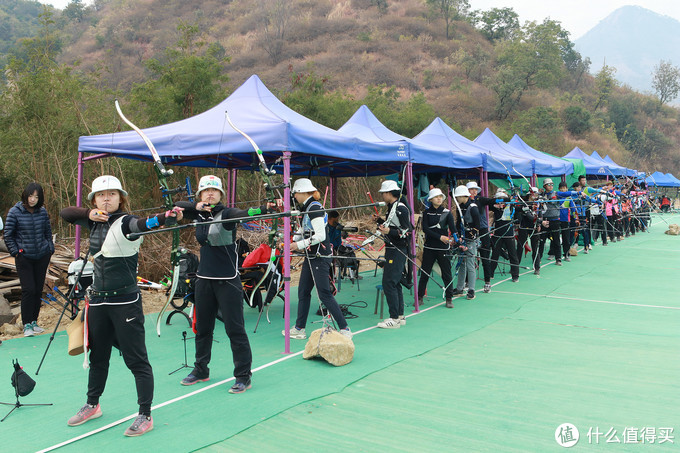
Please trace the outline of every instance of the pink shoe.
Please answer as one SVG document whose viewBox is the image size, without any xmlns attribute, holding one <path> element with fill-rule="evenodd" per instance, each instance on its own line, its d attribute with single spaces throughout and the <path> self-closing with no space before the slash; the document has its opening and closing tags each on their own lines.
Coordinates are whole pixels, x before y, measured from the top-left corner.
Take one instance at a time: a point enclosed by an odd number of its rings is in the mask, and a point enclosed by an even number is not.
<svg viewBox="0 0 680 453">
<path fill-rule="evenodd" d="M 92 406 L 86 403 L 77 413 L 67 421 L 68 426 L 77 426 L 82 424 L 88 421 L 102 416 L 102 412 L 99 404 Z"/>
<path fill-rule="evenodd" d="M 153 429 L 153 421 L 152 417 L 148 417 L 144 415 L 140 414 L 135 419 L 130 427 L 126 429 L 124 435 L 130 437 L 140 436 Z"/>
</svg>

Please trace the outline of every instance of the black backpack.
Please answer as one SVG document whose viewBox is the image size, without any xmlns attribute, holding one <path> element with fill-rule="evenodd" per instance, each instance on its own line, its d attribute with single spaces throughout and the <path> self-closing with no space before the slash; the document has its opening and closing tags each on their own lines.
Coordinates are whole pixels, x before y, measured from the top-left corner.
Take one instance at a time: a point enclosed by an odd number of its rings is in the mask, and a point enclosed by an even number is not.
<svg viewBox="0 0 680 453">
<path fill-rule="evenodd" d="M 179 262 L 180 268 L 179 275 L 179 279 L 175 295 L 177 297 L 183 297 L 194 291 L 197 270 L 199 263 L 199 259 L 197 255 L 184 248 L 180 256 Z"/>
</svg>

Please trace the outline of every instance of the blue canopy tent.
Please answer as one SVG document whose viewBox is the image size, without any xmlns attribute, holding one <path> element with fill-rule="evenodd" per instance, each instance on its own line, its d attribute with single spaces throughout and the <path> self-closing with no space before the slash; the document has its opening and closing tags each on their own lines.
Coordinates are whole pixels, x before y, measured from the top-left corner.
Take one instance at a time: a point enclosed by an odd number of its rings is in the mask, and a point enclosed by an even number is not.
<svg viewBox="0 0 680 453">
<path fill-rule="evenodd" d="M 605 178 L 611 175 L 603 161 L 595 159 L 581 150 L 577 146 L 563 157 L 566 158 L 581 159 L 585 167 L 586 175 L 593 176 L 603 177 Z"/>
<path fill-rule="evenodd" d="M 283 183 L 289 183 L 292 170 L 306 173 L 308 169 L 333 175 L 368 174 L 384 174 L 393 172 L 409 161 L 409 148 L 403 143 L 371 142 L 348 136 L 319 124 L 293 111 L 278 100 L 265 86 L 257 76 L 253 75 L 224 101 L 207 111 L 184 120 L 143 130 L 156 148 L 163 163 L 167 165 L 180 165 L 196 167 L 243 169 L 251 170 L 257 167 L 257 157 L 250 143 L 227 124 L 224 112 L 228 112 L 233 123 L 251 137 L 263 152 L 265 158 L 270 162 L 283 158 Z M 134 131 L 80 137 L 78 152 L 78 205 L 82 203 L 83 162 L 101 157 L 114 156 L 152 162 L 152 156 L 143 139 Z M 290 269 L 290 217 L 284 217 L 284 262 L 286 318 L 286 331 L 289 327 L 290 285 L 288 281 Z M 290 185 L 284 189 L 284 209 L 290 210 Z M 78 228 L 76 253 L 79 254 L 80 232 Z M 288 336 L 286 337 L 285 351 L 290 352 Z M 95 155 L 85 157 L 89 152 Z"/>
<path fill-rule="evenodd" d="M 632 169 L 618 165 L 609 155 L 607 155 L 602 159 L 606 162 L 610 164 L 624 168 L 626 172 L 625 176 L 632 177 L 636 176 L 638 174 L 637 170 Z"/>
<path fill-rule="evenodd" d="M 336 175 L 353 174 L 386 174 L 399 167 L 398 162 L 408 161 L 408 151 L 401 143 L 397 144 L 368 142 L 346 135 L 317 123 L 290 109 L 275 97 L 261 81 L 257 75 L 253 75 L 226 99 L 216 106 L 198 115 L 169 124 L 143 129 L 156 148 L 164 164 L 214 168 L 252 169 L 256 157 L 250 144 L 226 123 L 225 112 L 229 112 L 229 116 L 236 126 L 248 134 L 258 144 L 267 161 L 275 161 L 285 152 L 290 152 L 292 169 L 306 174 L 305 168 L 327 169 L 331 166 Z M 133 131 L 80 137 L 78 153 L 92 153 L 151 161 L 151 156 L 143 140 Z M 381 162 L 385 165 L 376 166 L 374 162 Z"/>
<path fill-rule="evenodd" d="M 645 180 L 648 185 L 659 187 L 677 187 L 675 182 L 673 180 L 669 179 L 667 175 L 661 172 L 657 171 L 647 177 Z"/>
<path fill-rule="evenodd" d="M 668 181 L 669 181 L 675 184 L 674 187 L 680 187 L 680 180 L 670 173 L 666 173 L 665 175 Z"/>
<path fill-rule="evenodd" d="M 519 150 L 523 155 L 540 160 L 541 164 L 540 166 L 537 162 L 536 169 L 536 175 L 547 176 L 569 175 L 574 173 L 574 167 L 573 163 L 537 150 L 526 144 L 516 133 L 511 140 L 507 144 Z M 540 172 L 545 170 L 545 173 Z"/>
<path fill-rule="evenodd" d="M 447 149 L 453 156 L 454 164 L 451 168 L 457 170 L 480 168 L 486 171 L 495 172 L 504 172 L 503 167 L 495 161 L 489 162 L 487 158 L 488 150 L 477 145 L 473 142 L 464 137 L 448 126 L 441 118 L 437 117 L 422 131 L 417 136 L 412 139 L 412 142 L 425 146 L 432 146 Z"/>
<path fill-rule="evenodd" d="M 607 161 L 595 151 L 591 155 L 592 158 L 601 161 L 608 169 L 611 175 L 616 177 L 623 176 L 623 177 L 627 176 L 628 170 L 624 167 L 612 163 Z"/>
<path fill-rule="evenodd" d="M 503 173 L 509 174 L 513 177 L 531 175 L 535 174 L 535 165 L 536 159 L 532 157 L 528 158 L 520 155 L 519 150 L 508 145 L 499 138 L 487 127 L 473 142 L 489 151 L 490 160 L 496 159 L 504 162 L 509 161 L 511 165 L 507 167 Z"/>
</svg>

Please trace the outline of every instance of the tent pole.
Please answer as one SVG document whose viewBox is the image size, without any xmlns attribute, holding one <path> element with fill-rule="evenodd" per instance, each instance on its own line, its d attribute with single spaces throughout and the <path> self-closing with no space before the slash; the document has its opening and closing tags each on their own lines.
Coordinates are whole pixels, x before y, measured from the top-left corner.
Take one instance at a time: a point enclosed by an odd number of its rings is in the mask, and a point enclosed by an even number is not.
<svg viewBox="0 0 680 453">
<path fill-rule="evenodd" d="M 284 243 L 283 269 L 284 283 L 284 329 L 285 333 L 284 354 L 290 354 L 290 276 L 291 254 L 290 248 L 291 226 L 291 221 L 289 216 L 284 216 L 284 231 L 283 235 Z M 291 153 L 287 151 L 283 153 L 283 184 L 285 184 L 284 193 L 284 211 L 289 212 L 291 208 L 290 179 L 290 165 Z"/>
<path fill-rule="evenodd" d="M 410 246 L 413 259 L 412 265 L 413 279 L 413 284 L 414 308 L 415 306 L 414 312 L 419 312 L 417 279 L 418 279 L 417 267 L 415 262 L 416 252 L 416 237 L 415 232 L 411 236 L 411 242 Z M 406 165 L 406 181 L 402 182 L 407 184 L 408 201 L 411 207 L 411 223 L 415 226 L 414 199 L 413 174 L 412 171 L 412 164 L 409 160 Z"/>
<path fill-rule="evenodd" d="M 83 184 L 84 162 L 82 157 L 82 153 L 78 152 L 77 165 L 77 183 L 76 192 L 77 190 L 76 206 L 81 207 L 82 203 L 82 188 Z M 75 231 L 75 253 L 74 259 L 76 259 L 80 256 L 81 236 L 81 226 L 76 224 Z"/>
</svg>

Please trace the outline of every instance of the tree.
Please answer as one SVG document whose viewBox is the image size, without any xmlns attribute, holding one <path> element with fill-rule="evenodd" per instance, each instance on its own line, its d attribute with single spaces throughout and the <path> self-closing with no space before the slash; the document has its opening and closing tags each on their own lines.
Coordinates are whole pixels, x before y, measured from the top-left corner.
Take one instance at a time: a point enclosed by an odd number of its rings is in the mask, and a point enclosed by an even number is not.
<svg viewBox="0 0 680 453">
<path fill-rule="evenodd" d="M 499 120 L 504 120 L 519 103 L 524 92 L 532 87 L 546 88 L 554 86 L 563 74 L 564 66 L 562 58 L 562 52 L 564 36 L 563 30 L 558 22 L 547 19 L 542 23 L 528 22 L 511 40 L 500 42 L 498 53 L 498 70 L 495 77 L 490 79 L 488 83 L 497 96 L 496 115 Z"/>
<path fill-rule="evenodd" d="M 151 71 L 153 78 L 146 82 L 135 86 L 132 91 L 132 98 L 137 107 L 145 112 L 145 117 L 153 124 L 162 124 L 183 119 L 204 111 L 223 100 L 227 93 L 223 86 L 228 80 L 224 65 L 230 61 L 229 57 L 225 56 L 223 48 L 217 43 L 207 45 L 206 41 L 200 39 L 200 30 L 198 25 L 180 22 L 177 28 L 180 36 L 174 47 L 167 48 L 160 59 L 150 59 L 145 62 L 146 67 Z"/>
<path fill-rule="evenodd" d="M 661 60 L 659 64 L 654 67 L 653 78 L 652 85 L 659 99 L 659 104 L 662 105 L 677 98 L 677 97 L 680 92 L 680 68 L 673 66 L 670 61 Z"/>
<path fill-rule="evenodd" d="M 72 20 L 79 22 L 83 19 L 85 12 L 85 6 L 82 0 L 73 0 L 63 9 L 63 14 Z"/>
<path fill-rule="evenodd" d="M 470 6 L 468 0 L 426 0 L 426 2 L 432 9 L 438 15 L 444 19 L 446 27 L 446 40 L 450 39 L 450 32 L 451 22 L 465 16 Z"/>
<path fill-rule="evenodd" d="M 591 114 L 585 109 L 579 106 L 569 106 L 563 111 L 563 116 L 566 129 L 572 134 L 576 136 L 580 136 L 589 131 L 592 126 L 591 121 Z"/>
<path fill-rule="evenodd" d="M 596 93 L 597 99 L 593 110 L 597 110 L 601 106 L 605 105 L 614 89 L 618 85 L 614 75 L 617 69 L 603 64 L 603 66 L 596 76 L 595 80 L 596 84 Z"/>
<path fill-rule="evenodd" d="M 262 12 L 263 34 L 262 45 L 274 64 L 280 61 L 288 25 L 292 14 L 291 4 L 286 0 L 260 0 L 260 7 Z"/>
<path fill-rule="evenodd" d="M 0 147 L 3 157 L 0 161 L 0 183 L 4 189 L 0 194 L 0 208 L 5 212 L 20 195 L 21 190 L 29 181 L 39 181 L 45 190 L 46 205 L 53 219 L 58 219 L 59 206 L 75 205 L 77 156 L 75 152 L 79 136 L 110 132 L 112 127 L 111 118 L 114 94 L 98 85 L 99 81 L 94 73 L 86 77 L 75 67 L 57 63 L 61 46 L 54 29 L 53 10 L 46 7 L 40 17 L 40 28 L 37 36 L 21 41 L 21 58 L 13 57 L 5 69 L 7 83 L 3 85 L 0 95 Z"/>
<path fill-rule="evenodd" d="M 512 8 L 506 7 L 504 8 L 493 8 L 487 11 L 474 11 L 472 19 L 473 24 L 478 29 L 485 38 L 492 42 L 511 39 L 516 32 L 520 30 L 519 16 Z"/>
</svg>

